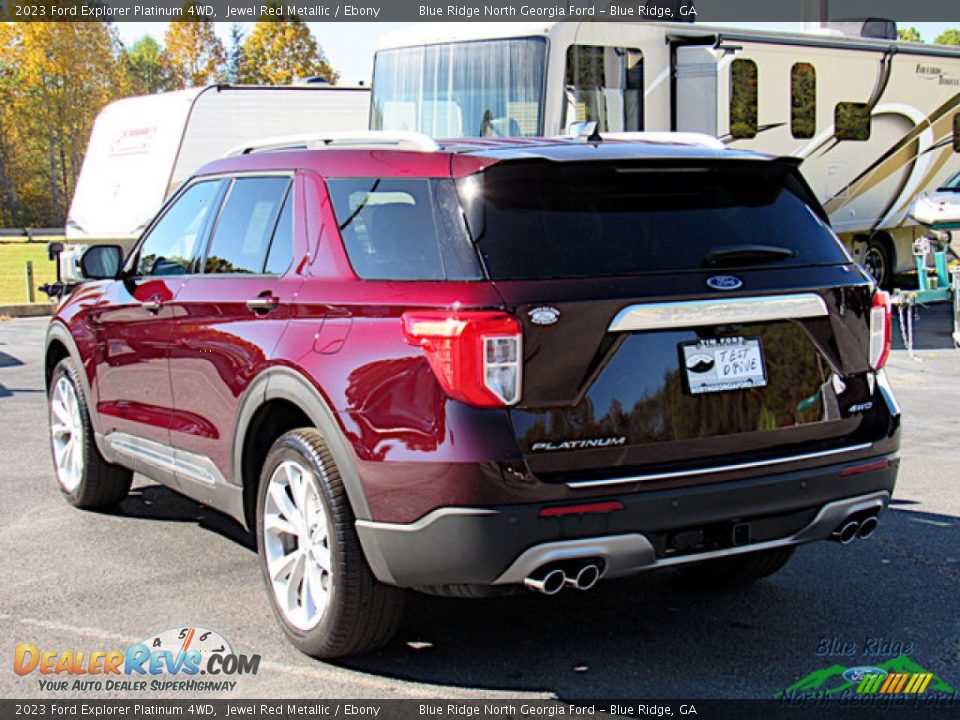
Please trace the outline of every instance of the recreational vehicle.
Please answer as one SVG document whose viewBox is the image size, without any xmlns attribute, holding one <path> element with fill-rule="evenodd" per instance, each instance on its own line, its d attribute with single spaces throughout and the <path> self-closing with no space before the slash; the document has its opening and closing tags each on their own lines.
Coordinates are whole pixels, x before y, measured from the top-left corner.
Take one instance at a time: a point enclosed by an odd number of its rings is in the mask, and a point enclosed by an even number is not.
<svg viewBox="0 0 960 720">
<path fill-rule="evenodd" d="M 96 119 L 66 223 L 66 240 L 75 243 L 107 240 L 129 245 L 164 202 L 199 166 L 220 157 L 237 145 L 265 137 L 295 133 L 366 129 L 370 89 L 304 84 L 274 87 L 218 85 L 119 100 L 105 107 Z"/>
<path fill-rule="evenodd" d="M 855 255 L 883 285 L 890 286 L 895 271 L 912 267 L 911 243 L 925 231 L 907 215 L 912 201 L 920 192 L 936 189 L 960 168 L 960 49 L 896 41 L 894 24 L 883 22 L 841 27 L 789 33 L 667 23 L 560 22 L 554 23 L 476 23 L 420 25 L 385 37 L 376 53 L 371 114 L 372 129 L 415 130 L 439 137 L 528 136 L 563 134 L 584 121 L 597 122 L 600 132 L 693 131 L 711 134 L 732 147 L 801 158 L 805 177 L 829 213 L 833 227 Z"/>
</svg>

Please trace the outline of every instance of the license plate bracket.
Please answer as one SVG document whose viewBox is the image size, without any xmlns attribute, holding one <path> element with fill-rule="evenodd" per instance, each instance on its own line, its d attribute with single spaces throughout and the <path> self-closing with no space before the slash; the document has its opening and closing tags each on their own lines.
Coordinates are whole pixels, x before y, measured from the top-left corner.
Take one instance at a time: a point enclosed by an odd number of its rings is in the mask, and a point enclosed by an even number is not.
<svg viewBox="0 0 960 720">
<path fill-rule="evenodd" d="M 705 339 L 679 344 L 680 359 L 687 391 L 694 395 L 763 387 L 767 385 L 767 375 L 760 337 L 737 336 Z"/>
</svg>

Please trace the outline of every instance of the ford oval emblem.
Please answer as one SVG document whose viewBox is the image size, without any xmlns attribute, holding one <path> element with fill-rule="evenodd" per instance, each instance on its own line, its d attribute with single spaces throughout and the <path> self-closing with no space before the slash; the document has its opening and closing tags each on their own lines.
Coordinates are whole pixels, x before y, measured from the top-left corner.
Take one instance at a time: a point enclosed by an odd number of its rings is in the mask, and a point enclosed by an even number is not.
<svg viewBox="0 0 960 720">
<path fill-rule="evenodd" d="M 560 311 L 554 307 L 546 306 L 541 306 L 533 309 L 528 312 L 531 322 L 537 325 L 551 325 L 556 323 L 559 319 Z"/>
<path fill-rule="evenodd" d="M 743 285 L 743 281 L 735 276 L 722 275 L 720 276 L 714 276 L 707 279 L 706 284 L 711 288 L 717 290 L 734 290 L 739 288 Z"/>
</svg>

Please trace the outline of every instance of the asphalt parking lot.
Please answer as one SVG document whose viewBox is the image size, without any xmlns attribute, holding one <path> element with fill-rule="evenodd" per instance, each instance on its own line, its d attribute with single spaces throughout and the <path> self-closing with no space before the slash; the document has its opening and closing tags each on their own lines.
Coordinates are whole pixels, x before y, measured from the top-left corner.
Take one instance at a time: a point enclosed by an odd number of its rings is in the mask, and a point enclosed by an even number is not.
<svg viewBox="0 0 960 720">
<path fill-rule="evenodd" d="M 99 515 L 74 510 L 59 496 L 49 457 L 41 361 L 45 319 L 0 321 L 0 634 L 0 697 L 43 697 L 36 676 L 15 676 L 11 662 L 14 644 L 30 642 L 43 649 L 119 649 L 162 629 L 191 624 L 217 629 L 244 652 L 262 655 L 259 674 L 241 679 L 229 697 L 383 698 L 388 697 L 614 699 L 769 698 L 810 672 L 836 662 L 853 665 L 849 657 L 818 657 L 817 648 L 825 638 L 862 647 L 872 638 L 913 646 L 910 658 L 960 690 L 960 350 L 952 350 L 945 306 L 922 313 L 916 361 L 897 348 L 889 363 L 889 374 L 905 413 L 901 474 L 895 501 L 873 538 L 844 547 L 829 542 L 801 548 L 785 571 L 750 588 L 728 592 L 691 590 L 666 573 L 603 583 L 592 592 L 473 601 L 412 597 L 399 637 L 378 653 L 337 663 L 320 663 L 289 647 L 271 615 L 250 536 L 232 520 L 141 479 L 117 515 Z"/>
</svg>

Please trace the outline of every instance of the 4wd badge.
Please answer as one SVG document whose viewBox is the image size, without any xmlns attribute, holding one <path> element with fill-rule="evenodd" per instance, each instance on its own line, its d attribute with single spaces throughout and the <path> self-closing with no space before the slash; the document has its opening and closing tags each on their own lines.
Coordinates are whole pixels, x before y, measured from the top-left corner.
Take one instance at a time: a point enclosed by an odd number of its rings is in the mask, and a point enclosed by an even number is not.
<svg viewBox="0 0 960 720">
<path fill-rule="evenodd" d="M 528 312 L 530 318 L 532 323 L 538 325 L 550 325 L 554 324 L 558 321 L 560 313 L 558 309 L 548 306 L 541 306 L 533 309 Z"/>
</svg>

